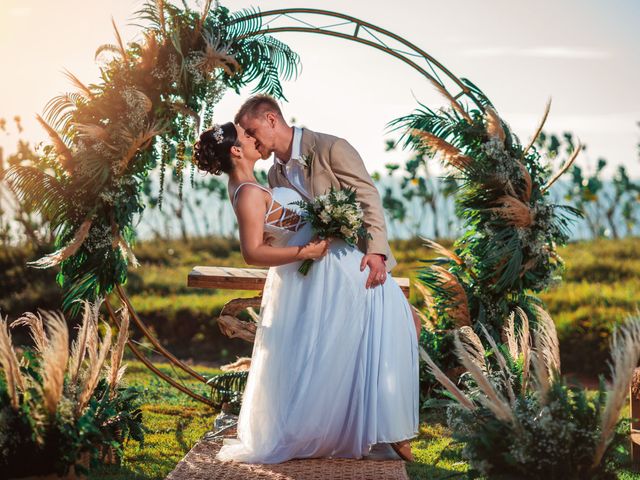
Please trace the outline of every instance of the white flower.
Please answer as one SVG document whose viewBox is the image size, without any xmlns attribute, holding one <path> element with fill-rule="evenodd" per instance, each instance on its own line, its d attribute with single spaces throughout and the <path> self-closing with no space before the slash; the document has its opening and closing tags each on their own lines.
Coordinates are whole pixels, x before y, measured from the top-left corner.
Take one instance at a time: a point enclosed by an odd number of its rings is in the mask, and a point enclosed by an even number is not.
<svg viewBox="0 0 640 480">
<path fill-rule="evenodd" d="M 328 224 L 331 222 L 332 218 L 326 211 L 324 211 L 320 213 L 319 217 L 322 222 L 326 224 Z"/>
<path fill-rule="evenodd" d="M 347 226 L 343 225 L 342 227 L 341 225 L 340 231 L 346 238 L 350 238 L 353 234 L 353 233 Z"/>
<path fill-rule="evenodd" d="M 338 191 L 335 195 L 335 199 L 338 201 L 345 201 L 347 200 L 347 196 L 345 192 L 341 191 Z"/>
</svg>

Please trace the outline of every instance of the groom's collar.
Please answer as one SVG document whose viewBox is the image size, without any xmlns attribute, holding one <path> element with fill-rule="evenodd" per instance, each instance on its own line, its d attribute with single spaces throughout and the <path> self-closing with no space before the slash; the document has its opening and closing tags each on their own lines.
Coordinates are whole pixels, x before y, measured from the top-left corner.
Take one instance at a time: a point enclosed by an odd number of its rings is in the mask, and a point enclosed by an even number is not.
<svg viewBox="0 0 640 480">
<path fill-rule="evenodd" d="M 302 141 L 303 137 L 302 133 L 302 129 L 294 126 L 293 129 L 293 136 L 292 145 L 291 160 L 299 160 L 302 154 Z M 287 164 L 277 157 L 274 152 L 275 163 L 283 165 Z"/>
</svg>

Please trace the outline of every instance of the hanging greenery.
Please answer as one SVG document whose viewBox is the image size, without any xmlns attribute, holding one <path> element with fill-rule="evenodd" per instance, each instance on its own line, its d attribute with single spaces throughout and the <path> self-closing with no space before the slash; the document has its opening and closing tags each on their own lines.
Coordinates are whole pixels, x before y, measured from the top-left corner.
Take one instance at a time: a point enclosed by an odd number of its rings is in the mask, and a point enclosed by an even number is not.
<svg viewBox="0 0 640 480">
<path fill-rule="evenodd" d="M 66 73 L 78 91 L 54 97 L 45 107 L 44 117 L 36 117 L 51 138 L 35 166 L 13 166 L 7 177 L 24 202 L 35 207 L 49 221 L 56 236 L 56 251 L 33 263 L 34 267 L 44 268 L 60 265 L 58 280 L 64 291 L 63 309 L 76 313 L 78 309 L 77 299 L 96 300 L 127 280 L 127 266 L 137 264 L 131 248 L 136 237 L 131 221 L 145 209 L 141 196 L 142 185 L 151 170 L 160 164 L 162 190 L 166 167 L 174 168 L 182 191 L 184 168 L 191 159 L 191 146 L 204 125 L 210 125 L 214 106 L 228 87 L 235 90 L 256 81 L 255 90 L 283 98 L 281 80 L 297 75 L 300 59 L 287 45 L 267 35 L 246 36 L 262 29 L 261 18 L 246 19 L 255 11 L 248 10 L 232 13 L 226 8 L 207 0 L 201 13 L 163 0 L 146 1 L 137 16 L 143 22 L 142 41 L 125 44 L 114 22 L 116 43 L 99 46 L 95 59 L 103 59 L 100 84 L 85 85 L 71 73 Z"/>
</svg>

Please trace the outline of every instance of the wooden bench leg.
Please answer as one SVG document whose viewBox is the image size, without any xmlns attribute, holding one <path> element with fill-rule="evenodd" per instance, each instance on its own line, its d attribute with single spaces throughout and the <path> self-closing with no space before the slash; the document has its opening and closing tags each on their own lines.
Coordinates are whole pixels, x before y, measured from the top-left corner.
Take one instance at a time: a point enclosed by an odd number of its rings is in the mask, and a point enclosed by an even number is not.
<svg viewBox="0 0 640 480">
<path fill-rule="evenodd" d="M 255 339 L 255 335 L 257 328 L 257 323 L 239 320 L 238 315 L 247 308 L 259 308 L 262 301 L 261 295 L 255 297 L 234 299 L 225 304 L 217 320 L 218 325 L 222 333 L 229 338 L 240 338 L 248 342 L 253 343 Z"/>
</svg>

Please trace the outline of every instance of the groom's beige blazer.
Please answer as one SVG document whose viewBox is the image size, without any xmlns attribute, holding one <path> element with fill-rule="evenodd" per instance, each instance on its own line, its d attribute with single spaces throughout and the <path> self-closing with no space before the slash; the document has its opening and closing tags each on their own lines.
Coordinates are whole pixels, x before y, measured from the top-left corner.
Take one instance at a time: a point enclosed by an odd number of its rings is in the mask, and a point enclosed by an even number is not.
<svg viewBox="0 0 640 480">
<path fill-rule="evenodd" d="M 344 139 L 335 136 L 315 132 L 303 127 L 301 145 L 301 154 L 310 160 L 310 166 L 304 173 L 310 175 L 309 188 L 311 197 L 326 193 L 332 185 L 335 189 L 350 187 L 354 188 L 356 192 L 356 198 L 359 202 L 363 211 L 365 227 L 373 239 L 359 239 L 358 248 L 365 253 L 378 253 L 386 255 L 386 269 L 388 273 L 397 263 L 391 251 L 388 240 L 381 198 L 358 152 Z M 270 187 L 283 186 L 295 189 L 285 175 L 283 165 L 275 162 L 268 172 L 268 182 Z"/>
</svg>

